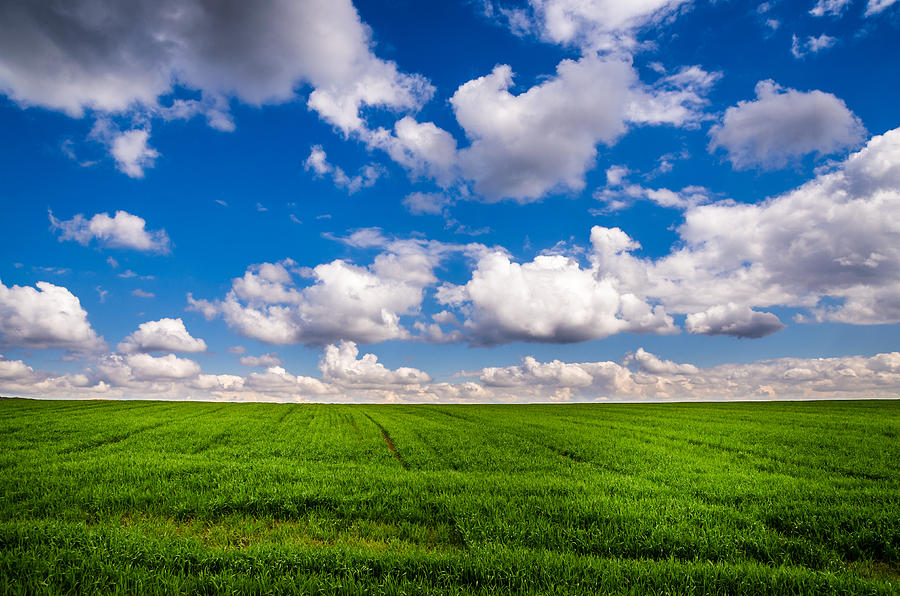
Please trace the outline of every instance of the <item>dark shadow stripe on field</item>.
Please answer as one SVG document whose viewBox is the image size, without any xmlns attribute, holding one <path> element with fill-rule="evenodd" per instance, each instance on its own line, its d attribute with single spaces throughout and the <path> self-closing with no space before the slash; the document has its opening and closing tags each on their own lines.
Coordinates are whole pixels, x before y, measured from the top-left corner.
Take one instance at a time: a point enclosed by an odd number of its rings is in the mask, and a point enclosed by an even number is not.
<svg viewBox="0 0 900 596">
<path fill-rule="evenodd" d="M 295 408 L 289 405 L 285 406 L 286 410 L 278 419 L 275 424 L 280 424 L 284 422 L 284 420 L 290 416 L 295 412 Z"/>
<path fill-rule="evenodd" d="M 105 446 L 115 444 L 126 440 L 135 435 L 161 427 L 174 421 L 167 420 L 158 423 L 145 426 L 111 437 L 88 442 L 77 446 L 62 450 L 59 453 L 63 455 L 78 453 L 99 448 Z"/>
<path fill-rule="evenodd" d="M 379 428 L 384 439 L 390 451 L 404 469 L 408 470 L 409 466 L 404 460 L 400 453 L 393 442 L 387 430 L 379 423 L 367 413 L 364 415 Z"/>
<path fill-rule="evenodd" d="M 91 441 L 65 449 L 59 451 L 60 455 L 79 453 L 122 442 L 134 436 L 160 427 L 178 422 L 178 423 L 202 416 L 207 416 L 220 411 L 227 406 L 223 405 L 212 410 L 198 412 L 192 415 L 177 419 L 172 417 L 153 424 L 147 425 L 107 438 Z M 170 407 L 162 412 L 173 411 L 178 408 Z"/>
<path fill-rule="evenodd" d="M 230 434 L 226 431 L 222 431 L 209 437 L 209 439 L 195 447 L 191 452 L 192 454 L 196 455 L 205 452 L 219 444 Z"/>
</svg>

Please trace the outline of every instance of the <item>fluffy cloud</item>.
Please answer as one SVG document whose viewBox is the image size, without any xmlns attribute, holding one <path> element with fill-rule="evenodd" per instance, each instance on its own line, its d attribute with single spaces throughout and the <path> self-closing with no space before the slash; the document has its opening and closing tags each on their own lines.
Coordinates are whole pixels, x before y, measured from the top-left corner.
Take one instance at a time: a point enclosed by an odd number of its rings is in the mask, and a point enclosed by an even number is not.
<svg viewBox="0 0 900 596">
<path fill-rule="evenodd" d="M 9 361 L 0 355 L 0 379 L 24 379 L 34 377 L 34 371 L 31 367 L 26 365 L 22 360 Z"/>
<path fill-rule="evenodd" d="M 582 267 L 575 259 L 561 255 L 542 255 L 525 264 L 514 263 L 503 253 L 493 252 L 484 255 L 478 262 L 470 281 L 463 286 L 443 285 L 436 296 L 441 303 L 459 308 L 466 316 L 464 327 L 474 343 L 488 345 L 516 341 L 575 342 L 601 338 L 623 331 L 667 333 L 678 332 L 663 308 L 652 306 L 634 294 L 621 291 L 617 280 L 609 277 L 598 277 L 596 270 Z"/>
<path fill-rule="evenodd" d="M 157 321 L 150 321 L 139 325 L 138 329 L 123 340 L 117 347 L 118 351 L 125 353 L 170 351 L 177 352 L 202 352 L 206 350 L 207 346 L 204 340 L 192 337 L 186 329 L 182 319 L 163 318 Z"/>
<path fill-rule="evenodd" d="M 865 131 L 861 122 L 846 106 L 843 101 L 831 94 L 818 91 L 803 92 L 792 89 L 785 89 L 770 80 L 757 83 L 755 101 L 742 101 L 726 110 L 722 124 L 711 128 L 709 150 L 724 149 L 736 170 L 754 167 L 769 168 L 781 168 L 790 161 L 811 153 L 826 155 L 857 145 L 863 139 Z"/>
<path fill-rule="evenodd" d="M 832 172 L 822 174 L 794 190 L 755 205 L 721 201 L 688 209 L 678 232 L 680 238 L 675 251 L 657 260 L 640 259 L 631 254 L 635 244 L 620 232 L 596 226 L 592 232 L 595 266 L 619 282 L 621 290 L 656 299 L 671 313 L 693 314 L 691 328 L 712 331 L 735 325 L 732 329 L 769 322 L 776 327 L 775 319 L 746 311 L 746 307 L 788 306 L 809 308 L 820 319 L 862 323 L 893 323 L 900 320 L 895 291 L 900 282 L 898 238 L 900 234 L 900 129 L 872 138 L 863 149 L 854 154 Z"/>
<path fill-rule="evenodd" d="M 626 363 L 635 363 L 641 371 L 651 374 L 658 375 L 695 375 L 699 373 L 699 369 L 695 366 L 691 364 L 682 364 L 667 360 L 663 360 L 651 353 L 647 352 L 641 347 L 634 353 L 626 357 Z"/>
<path fill-rule="evenodd" d="M 868 357 L 857 356 L 813 359 L 786 358 L 742 364 L 726 364 L 709 368 L 700 368 L 690 364 L 675 363 L 640 349 L 636 353 L 625 358 L 625 363 L 604 362 L 565 363 L 558 361 L 542 363 L 528 357 L 518 366 L 486 368 L 473 373 L 488 390 L 491 401 L 532 401 L 556 399 L 581 401 L 651 399 L 740 399 L 870 397 L 894 397 L 900 395 L 900 353 L 894 352 Z"/>
<path fill-rule="evenodd" d="M 670 315 L 685 314 L 688 332 L 760 338 L 784 327 L 775 315 L 755 309 L 777 306 L 802 308 L 818 319 L 864 324 L 900 322 L 900 242 L 900 129 L 875 137 L 838 167 L 789 192 L 754 205 L 722 200 L 707 204 L 690 203 L 672 193 L 672 204 L 685 207 L 684 222 L 677 230 L 679 238 L 672 253 L 652 260 L 635 255 L 641 245 L 619 228 L 593 227 L 587 266 L 566 254 L 545 254 L 520 264 L 500 250 L 482 252 L 466 284 L 443 284 L 435 294 L 439 302 L 462 316 L 461 335 L 473 343 L 490 344 L 518 341 L 575 342 L 627 331 L 665 333 L 676 331 Z"/>
<path fill-rule="evenodd" d="M 130 368 L 134 379 L 139 381 L 173 379 L 183 379 L 193 377 L 199 374 L 201 370 L 199 364 L 191 360 L 177 357 L 173 354 L 159 357 L 155 357 L 148 354 L 140 353 L 127 355 L 124 360 Z"/>
<path fill-rule="evenodd" d="M 371 35 L 350 0 L 278 0 L 261 4 L 234 1 L 212 3 L 201 0 L 130 0 L 110 4 L 78 0 L 61 4 L 37 4 L 26 1 L 6 2 L 0 9 L 0 90 L 22 106 L 43 106 L 79 118 L 89 111 L 102 114 L 138 113 L 167 120 L 205 114 L 210 125 L 223 131 L 235 128 L 227 109 L 229 97 L 253 105 L 291 101 L 306 83 L 312 87 L 307 104 L 323 118 L 346 134 L 366 128 L 360 112 L 365 106 L 415 110 L 432 96 L 433 88 L 423 77 L 400 73 L 394 63 L 376 58 L 371 49 Z M 111 150 L 121 170 L 138 178 L 157 154 L 147 143 L 147 131 L 132 129 L 113 141 Z M 180 87 L 199 92 L 199 99 L 178 99 L 166 105 L 160 100 Z"/>
<path fill-rule="evenodd" d="M 473 143 L 460 154 L 461 165 L 466 177 L 475 181 L 475 191 L 492 201 L 510 197 L 525 202 L 539 198 L 556 186 L 578 190 L 584 187 L 584 174 L 594 163 L 597 143 L 611 143 L 625 132 L 625 113 L 629 99 L 628 89 L 635 83 L 635 73 L 628 62 L 616 60 L 604 60 L 596 56 L 560 62 L 556 76 L 517 96 L 509 93 L 514 77 L 509 66 L 496 66 L 491 74 L 468 82 L 457 90 L 451 101 L 457 120 Z"/>
<path fill-rule="evenodd" d="M 630 47 L 635 45 L 634 35 L 639 29 L 673 15 L 688 0 L 649 0 L 641 2 L 618 2 L 614 0 L 602 0 L 595 2 L 585 2 L 577 0 L 530 0 L 528 9 L 512 9 L 500 8 L 495 10 L 506 19 L 514 32 L 520 34 L 535 33 L 547 42 L 593 50 Z M 492 5 L 488 12 L 494 13 Z"/>
<path fill-rule="evenodd" d="M 785 327 L 775 314 L 755 311 L 746 306 L 740 306 L 730 303 L 726 305 L 714 306 L 702 312 L 689 314 L 686 319 L 685 328 L 689 333 L 711 335 L 727 335 L 745 338 L 761 338 L 781 330 Z"/>
<path fill-rule="evenodd" d="M 78 298 L 66 288 L 42 281 L 36 283 L 35 287 L 14 285 L 8 288 L 0 281 L 0 339 L 3 345 L 26 348 L 63 348 L 74 351 L 95 351 L 103 348 L 105 344 L 93 329 L 87 319 L 87 313 L 82 307 Z"/>
<path fill-rule="evenodd" d="M 153 167 L 155 160 L 160 154 L 149 145 L 149 132 L 145 130 L 134 129 L 117 135 L 112 141 L 110 151 L 117 164 L 118 169 L 130 177 L 135 178 L 144 178 L 144 168 Z"/>
<path fill-rule="evenodd" d="M 387 370 L 370 353 L 360 358 L 354 344 L 329 345 L 321 359 L 322 379 L 293 375 L 278 365 L 246 376 L 203 374 L 195 362 L 173 356 L 155 357 L 145 354 L 107 355 L 93 367 L 79 373 L 60 375 L 33 369 L 20 360 L 11 361 L 0 358 L 0 394 L 39 397 L 87 398 L 211 399 L 237 401 L 506 402 L 561 401 L 615 401 L 685 399 L 694 400 L 900 397 L 900 353 L 810 359 L 786 358 L 704 368 L 663 359 L 640 348 L 621 362 L 542 362 L 527 356 L 519 365 L 487 368 L 458 374 L 478 380 L 433 384 L 427 374 L 415 369 Z"/>
<path fill-rule="evenodd" d="M 93 238 L 107 246 L 121 248 L 128 248 L 140 251 L 167 253 L 170 249 L 170 241 L 165 230 L 149 231 L 143 218 L 123 211 L 117 211 L 112 218 L 106 213 L 99 213 L 87 220 L 82 214 L 77 214 L 70 220 L 60 220 L 49 214 L 52 227 L 60 232 L 59 240 L 73 240 L 86 246 Z"/>
<path fill-rule="evenodd" d="M 416 177 L 424 176 L 433 179 L 440 185 L 444 187 L 451 185 L 458 177 L 458 160 L 456 140 L 446 131 L 438 127 L 432 122 L 419 123 L 409 115 L 395 122 L 393 133 L 381 127 L 365 136 L 369 145 L 386 151 L 392 159 L 406 168 Z"/>
<path fill-rule="evenodd" d="M 372 385 L 376 386 L 385 385 L 402 385 L 428 383 L 432 380 L 429 375 L 420 370 L 407 367 L 401 367 L 395 370 L 388 369 L 380 363 L 374 354 L 366 354 L 359 358 L 359 350 L 354 342 L 342 342 L 338 344 L 326 346 L 319 366 L 324 380 L 344 385 Z"/>
<path fill-rule="evenodd" d="M 633 124 L 690 126 L 702 118 L 701 111 L 706 102 L 705 96 L 719 75 L 694 67 L 686 68 L 649 86 L 642 83 L 628 58 L 588 54 L 577 60 L 564 60 L 558 64 L 556 74 L 518 95 L 512 95 L 513 73 L 508 65 L 498 65 L 490 74 L 467 82 L 457 90 L 450 100 L 457 120 L 471 143 L 457 152 L 456 161 L 460 176 L 473 184 L 476 193 L 488 202 L 509 198 L 521 202 L 534 202 L 553 190 L 582 190 L 585 173 L 594 166 L 598 144 L 611 145 Z M 452 171 L 454 142 L 435 131 L 431 135 L 442 140 L 439 150 L 420 151 L 422 161 L 442 172 Z"/>
<path fill-rule="evenodd" d="M 418 314 L 424 295 L 424 289 L 437 281 L 433 271 L 444 253 L 461 249 L 453 246 L 415 241 L 388 241 L 377 230 L 365 229 L 344 240 L 352 246 L 378 246 L 386 242 L 386 250 L 378 255 L 370 266 L 361 267 L 339 259 L 304 271 L 308 286 L 299 287 L 295 284 L 292 261 L 251 266 L 242 278 L 233 279 L 231 290 L 223 300 L 213 301 L 189 299 L 190 309 L 203 313 L 208 318 L 221 315 L 230 326 L 243 335 L 274 344 L 304 343 L 314 345 L 323 345 L 344 339 L 367 343 L 410 337 L 409 331 L 400 323 L 400 316 Z"/>
</svg>

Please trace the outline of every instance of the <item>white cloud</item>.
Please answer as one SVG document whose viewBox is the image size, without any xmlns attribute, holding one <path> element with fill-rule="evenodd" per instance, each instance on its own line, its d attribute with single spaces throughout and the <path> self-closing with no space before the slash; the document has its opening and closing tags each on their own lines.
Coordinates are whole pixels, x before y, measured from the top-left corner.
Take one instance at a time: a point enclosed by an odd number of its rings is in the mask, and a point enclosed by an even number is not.
<svg viewBox="0 0 900 596">
<path fill-rule="evenodd" d="M 695 186 L 686 187 L 678 191 L 662 188 L 654 189 L 641 186 L 637 184 L 625 184 L 596 190 L 593 194 L 593 198 L 606 204 L 606 209 L 610 211 L 616 211 L 629 206 L 636 200 L 646 200 L 667 208 L 686 209 L 711 202 L 710 192 L 706 188 Z"/>
<path fill-rule="evenodd" d="M 648 0 L 640 2 L 619 2 L 615 0 L 601 0 L 593 2 L 585 2 L 577 0 L 530 0 L 528 9 L 501 9 L 497 11 L 507 20 L 512 30 L 519 35 L 525 35 L 533 31 L 545 41 L 561 45 L 576 46 L 589 50 L 624 48 L 636 46 L 634 36 L 638 30 L 674 15 L 687 0 Z"/>
<path fill-rule="evenodd" d="M 109 354 L 82 372 L 61 375 L 33 369 L 21 360 L 10 361 L 0 357 L 0 394 L 36 397 L 99 398 L 206 399 L 237 401 L 494 402 L 574 401 L 694 400 L 900 397 L 900 353 L 808 359 L 786 358 L 704 368 L 661 358 L 640 348 L 620 362 L 541 362 L 526 356 L 519 365 L 464 372 L 457 376 L 477 378 L 477 382 L 433 383 L 426 372 L 410 368 L 386 369 L 371 353 L 360 357 L 354 344 L 344 343 L 327 347 L 321 359 L 322 379 L 293 375 L 278 365 L 248 376 L 203 374 L 196 362 L 170 354 L 163 357 Z"/>
<path fill-rule="evenodd" d="M 186 329 L 182 319 L 165 318 L 155 321 L 150 321 L 140 324 L 138 329 L 123 340 L 117 347 L 118 351 L 124 353 L 147 352 L 202 352 L 206 350 L 207 346 L 204 340 L 192 337 Z"/>
<path fill-rule="evenodd" d="M 814 7 L 808 13 L 814 16 L 821 17 L 826 15 L 835 16 L 840 16 L 852 2 L 852 0 L 818 0 Z"/>
<path fill-rule="evenodd" d="M 586 172 L 594 167 L 599 144 L 611 145 L 626 132 L 629 125 L 657 125 L 694 126 L 702 117 L 701 110 L 706 104 L 705 95 L 720 76 L 695 66 L 684 68 L 675 74 L 663 77 L 651 87 L 641 83 L 629 58 L 588 54 L 577 60 L 563 60 L 557 65 L 557 73 L 518 95 L 512 95 L 513 73 L 508 65 L 497 65 L 489 75 L 472 80 L 459 87 L 450 100 L 457 120 L 471 144 L 456 152 L 456 165 L 463 180 L 471 182 L 478 197 L 489 202 L 510 198 L 523 203 L 539 200 L 551 191 L 582 190 Z M 441 139 L 441 151 L 422 151 L 422 160 L 440 171 L 451 171 L 454 142 L 442 131 L 432 134 Z M 436 153 L 442 156 L 439 163 L 430 156 Z"/>
<path fill-rule="evenodd" d="M 584 268 L 574 259 L 561 255 L 542 255 L 525 264 L 513 263 L 508 256 L 500 252 L 490 252 L 480 258 L 470 280 L 463 286 L 443 285 L 436 294 L 440 303 L 458 308 L 467 316 L 463 326 L 474 343 L 489 345 L 514 341 L 575 342 L 601 338 L 624 331 L 666 333 L 677 332 L 672 320 L 661 307 L 654 307 L 633 294 L 620 291 L 618 280 L 610 277 L 599 277 L 596 270 Z"/>
<path fill-rule="evenodd" d="M 433 271 L 443 252 L 451 249 L 438 243 L 424 243 L 417 241 L 391 241 L 386 251 L 378 255 L 369 267 L 361 267 L 339 259 L 305 271 L 311 285 L 296 287 L 292 274 L 282 263 L 266 263 L 250 267 L 243 277 L 233 280 L 231 290 L 223 300 L 212 302 L 189 297 L 190 309 L 200 311 L 209 319 L 220 314 L 230 326 L 243 335 L 274 344 L 302 343 L 320 345 L 344 339 L 368 343 L 408 337 L 410 332 L 400 323 L 400 316 L 418 314 L 426 287 L 437 281 Z M 388 241 L 377 231 L 365 229 L 345 240 L 353 246 L 379 246 Z"/>
<path fill-rule="evenodd" d="M 253 367 L 265 367 L 267 368 L 280 366 L 282 363 L 275 353 L 269 353 L 259 356 L 244 356 L 239 359 L 241 365 Z"/>
<path fill-rule="evenodd" d="M 323 380 L 343 385 L 360 386 L 401 385 L 428 383 L 432 380 L 429 375 L 418 369 L 403 367 L 393 370 L 388 369 L 380 363 L 374 354 L 366 354 L 359 358 L 359 350 L 354 342 L 345 341 L 335 345 L 329 345 L 325 347 L 319 366 Z"/>
<path fill-rule="evenodd" d="M 0 356 L 0 380 L 19 379 L 24 379 L 34 377 L 34 371 L 31 367 L 26 365 L 23 361 L 19 360 L 11 361 L 6 359 L 2 356 Z"/>
<path fill-rule="evenodd" d="M 706 204 L 684 202 L 684 223 L 676 229 L 678 238 L 670 254 L 651 260 L 634 255 L 641 245 L 618 228 L 593 227 L 588 267 L 566 254 L 546 254 L 519 264 L 499 249 L 482 253 L 468 281 L 462 285 L 443 284 L 436 293 L 438 301 L 463 317 L 462 336 L 475 343 L 490 344 L 517 341 L 574 342 L 626 331 L 664 333 L 675 331 L 670 315 L 687 314 L 687 330 L 693 333 L 726 334 L 741 337 L 761 337 L 784 327 L 775 315 L 757 309 L 775 306 L 805 309 L 818 319 L 863 324 L 900 322 L 900 242 L 900 128 L 875 138 L 836 168 L 787 193 L 753 205 L 722 200 Z M 675 205 L 684 195 L 657 192 Z"/>
<path fill-rule="evenodd" d="M 831 94 L 818 91 L 803 92 L 792 89 L 785 89 L 770 80 L 759 82 L 756 87 L 757 101 L 742 101 L 726 110 L 722 124 L 714 126 L 710 131 L 711 140 L 709 146 L 711 152 L 721 148 L 727 152 L 728 158 L 736 169 L 759 167 L 768 169 L 782 167 L 791 161 L 811 153 L 826 155 L 846 149 L 858 144 L 863 139 L 865 130 L 861 122 L 846 106 L 843 101 Z"/>
<path fill-rule="evenodd" d="M 451 99 L 456 118 L 472 142 L 459 156 L 464 176 L 474 181 L 476 191 L 489 200 L 497 200 L 508 197 L 524 202 L 538 199 L 556 186 L 580 190 L 584 185 L 584 174 L 594 164 L 597 143 L 611 143 L 625 132 L 625 113 L 630 98 L 628 91 L 635 82 L 635 73 L 628 62 L 615 60 L 605 60 L 595 56 L 575 61 L 565 60 L 559 64 L 556 76 L 517 96 L 511 95 L 512 71 L 508 66 L 497 66 L 491 74 L 468 82 L 459 88 Z"/>
<path fill-rule="evenodd" d="M 117 135 L 112 142 L 110 152 L 116 162 L 118 169 L 130 177 L 135 178 L 144 178 L 144 168 L 152 168 L 159 153 L 148 144 L 149 136 L 149 131 L 135 129 Z"/>
<path fill-rule="evenodd" d="M 617 186 L 621 184 L 630 172 L 629 167 L 618 165 L 609 167 L 606 171 L 607 186 Z"/>
<path fill-rule="evenodd" d="M 346 174 L 343 169 L 328 162 L 326 153 L 319 144 L 311 147 L 310 155 L 304 163 L 306 171 L 312 170 L 317 177 L 329 177 L 337 187 L 346 189 L 349 194 L 353 194 L 364 188 L 372 187 L 383 174 L 385 170 L 374 164 L 369 164 L 361 168 L 359 174 L 351 177 Z"/>
<path fill-rule="evenodd" d="M 794 57 L 798 59 L 802 58 L 809 53 L 815 53 L 831 47 L 837 42 L 837 39 L 824 33 L 818 36 L 809 36 L 804 42 L 794 34 L 792 38 L 791 52 Z"/>
<path fill-rule="evenodd" d="M 145 298 L 149 299 L 151 298 L 155 298 L 155 294 L 151 292 L 146 291 L 142 289 L 138 288 L 131 292 L 133 296 L 141 298 Z"/>
<path fill-rule="evenodd" d="M 742 364 L 727 364 L 706 368 L 664 360 L 640 348 L 636 353 L 626 357 L 623 365 L 613 362 L 566 363 L 558 361 L 543 364 L 528 356 L 519 366 L 485 368 L 474 373 L 489 392 L 481 398 L 491 401 L 541 401 L 558 399 L 570 401 L 665 399 L 737 399 L 895 397 L 900 395 L 900 353 L 879 354 L 872 357 L 853 356 L 836 358 L 807 359 L 787 358 Z M 628 369 L 629 364 L 637 365 L 638 371 Z"/>
<path fill-rule="evenodd" d="M 120 248 L 128 248 L 141 251 L 164 253 L 169 252 L 171 244 L 165 230 L 149 231 L 143 218 L 120 210 L 112 218 L 106 213 L 99 213 L 87 220 L 82 214 L 76 214 L 72 220 L 60 220 L 55 218 L 51 212 L 49 216 L 53 229 L 61 231 L 59 240 L 73 240 L 86 246 L 92 239 L 96 239 L 106 246 Z"/>
<path fill-rule="evenodd" d="M 882 12 L 891 6 L 895 4 L 896 0 L 868 0 L 867 7 L 865 12 L 865 16 L 871 16 Z"/>
<path fill-rule="evenodd" d="M 155 117 L 168 120 L 205 115 L 210 126 L 228 132 L 236 127 L 228 110 L 231 97 L 249 105 L 276 104 L 295 100 L 301 88 L 312 86 L 306 105 L 346 135 L 366 131 L 362 110 L 367 107 L 415 111 L 433 95 L 433 87 L 421 76 L 401 73 L 394 63 L 374 56 L 370 32 L 349 0 L 277 0 L 261 4 L 233 2 L 226 6 L 201 0 L 132 0 L 109 4 L 75 0 L 64 5 L 38 5 L 28 2 L 5 3 L 0 9 L 0 91 L 23 107 L 39 106 L 63 112 L 72 117 L 122 115 L 139 122 Z M 148 130 L 136 129 L 102 139 L 110 148 L 120 170 L 138 178 L 159 154 L 148 145 Z M 199 99 L 162 100 L 178 87 L 201 93 Z"/>
<path fill-rule="evenodd" d="M 761 338 L 781 330 L 785 327 L 775 314 L 755 311 L 746 306 L 740 306 L 730 303 L 725 305 L 716 305 L 702 312 L 689 314 L 686 319 L 685 328 L 689 333 L 711 335 L 727 335 L 746 338 Z"/>
<path fill-rule="evenodd" d="M 629 239 L 606 228 L 594 227 L 593 233 L 595 266 L 603 273 L 618 280 L 621 290 L 658 300 L 671 313 L 698 314 L 714 306 L 737 305 L 725 308 L 733 319 L 740 311 L 760 322 L 759 315 L 749 315 L 745 307 L 787 306 L 809 308 L 818 318 L 861 323 L 892 323 L 900 321 L 900 309 L 892 291 L 900 285 L 900 245 L 896 242 L 900 229 L 900 129 L 872 138 L 863 149 L 847 158 L 836 170 L 821 175 L 794 190 L 755 205 L 721 201 L 688 209 L 678 230 L 677 249 L 658 260 L 639 259 L 626 250 L 611 250 L 628 245 Z M 711 311 L 705 315 L 693 320 L 710 324 Z M 619 238 L 612 245 L 605 238 Z"/>
<path fill-rule="evenodd" d="M 699 369 L 695 366 L 691 364 L 681 364 L 673 361 L 661 359 L 657 356 L 640 348 L 633 354 L 626 355 L 625 363 L 635 363 L 641 371 L 651 374 L 662 375 L 695 375 L 699 373 Z"/>
<path fill-rule="evenodd" d="M 183 379 L 193 377 L 199 374 L 201 370 L 199 364 L 191 360 L 177 357 L 173 354 L 157 357 L 142 353 L 127 355 L 124 359 L 130 368 L 133 376 L 137 381 L 172 379 Z"/>
<path fill-rule="evenodd" d="M 14 285 L 8 288 L 0 281 L 0 341 L 4 345 L 16 347 L 41 349 L 48 348 L 63 348 L 73 351 L 95 351 L 103 348 L 106 344 L 94 331 L 87 319 L 87 314 L 77 298 L 67 288 L 40 281 L 34 287 Z"/>
<path fill-rule="evenodd" d="M 295 376 L 279 366 L 272 366 L 262 373 L 252 373 L 245 378 L 240 388 L 249 391 L 247 398 L 253 400 L 277 398 L 292 400 L 313 398 L 319 400 L 321 396 L 334 392 L 329 386 L 314 378 L 302 376 Z"/>
</svg>

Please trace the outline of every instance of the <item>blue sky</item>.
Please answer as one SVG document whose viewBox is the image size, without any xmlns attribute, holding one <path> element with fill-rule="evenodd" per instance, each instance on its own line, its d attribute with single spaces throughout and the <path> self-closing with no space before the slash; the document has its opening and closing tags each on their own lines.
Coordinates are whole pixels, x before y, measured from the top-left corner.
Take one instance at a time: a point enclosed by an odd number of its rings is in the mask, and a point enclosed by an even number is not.
<svg viewBox="0 0 900 596">
<path fill-rule="evenodd" d="M 308 401 L 507 401 L 863 397 L 900 395 L 900 266 L 900 118 L 897 113 L 900 7 L 890 0 L 819 0 L 759 3 L 686 1 L 368 2 L 77 2 L 4 2 L 0 12 L 0 189 L 5 215 L 0 222 L 0 394 L 21 396 Z"/>
</svg>

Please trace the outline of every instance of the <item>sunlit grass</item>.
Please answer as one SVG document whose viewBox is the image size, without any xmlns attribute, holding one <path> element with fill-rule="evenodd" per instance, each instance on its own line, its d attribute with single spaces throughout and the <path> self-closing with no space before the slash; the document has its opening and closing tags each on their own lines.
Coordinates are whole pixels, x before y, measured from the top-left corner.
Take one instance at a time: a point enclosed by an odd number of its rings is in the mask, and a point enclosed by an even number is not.
<svg viewBox="0 0 900 596">
<path fill-rule="evenodd" d="M 131 592 L 268 592 L 494 593 L 508 590 L 549 593 L 898 593 L 900 558 L 900 401 L 722 404 L 481 406 L 374 406 L 116 402 L 47 402 L 4 400 L 0 402 L 0 593 Z"/>
</svg>

